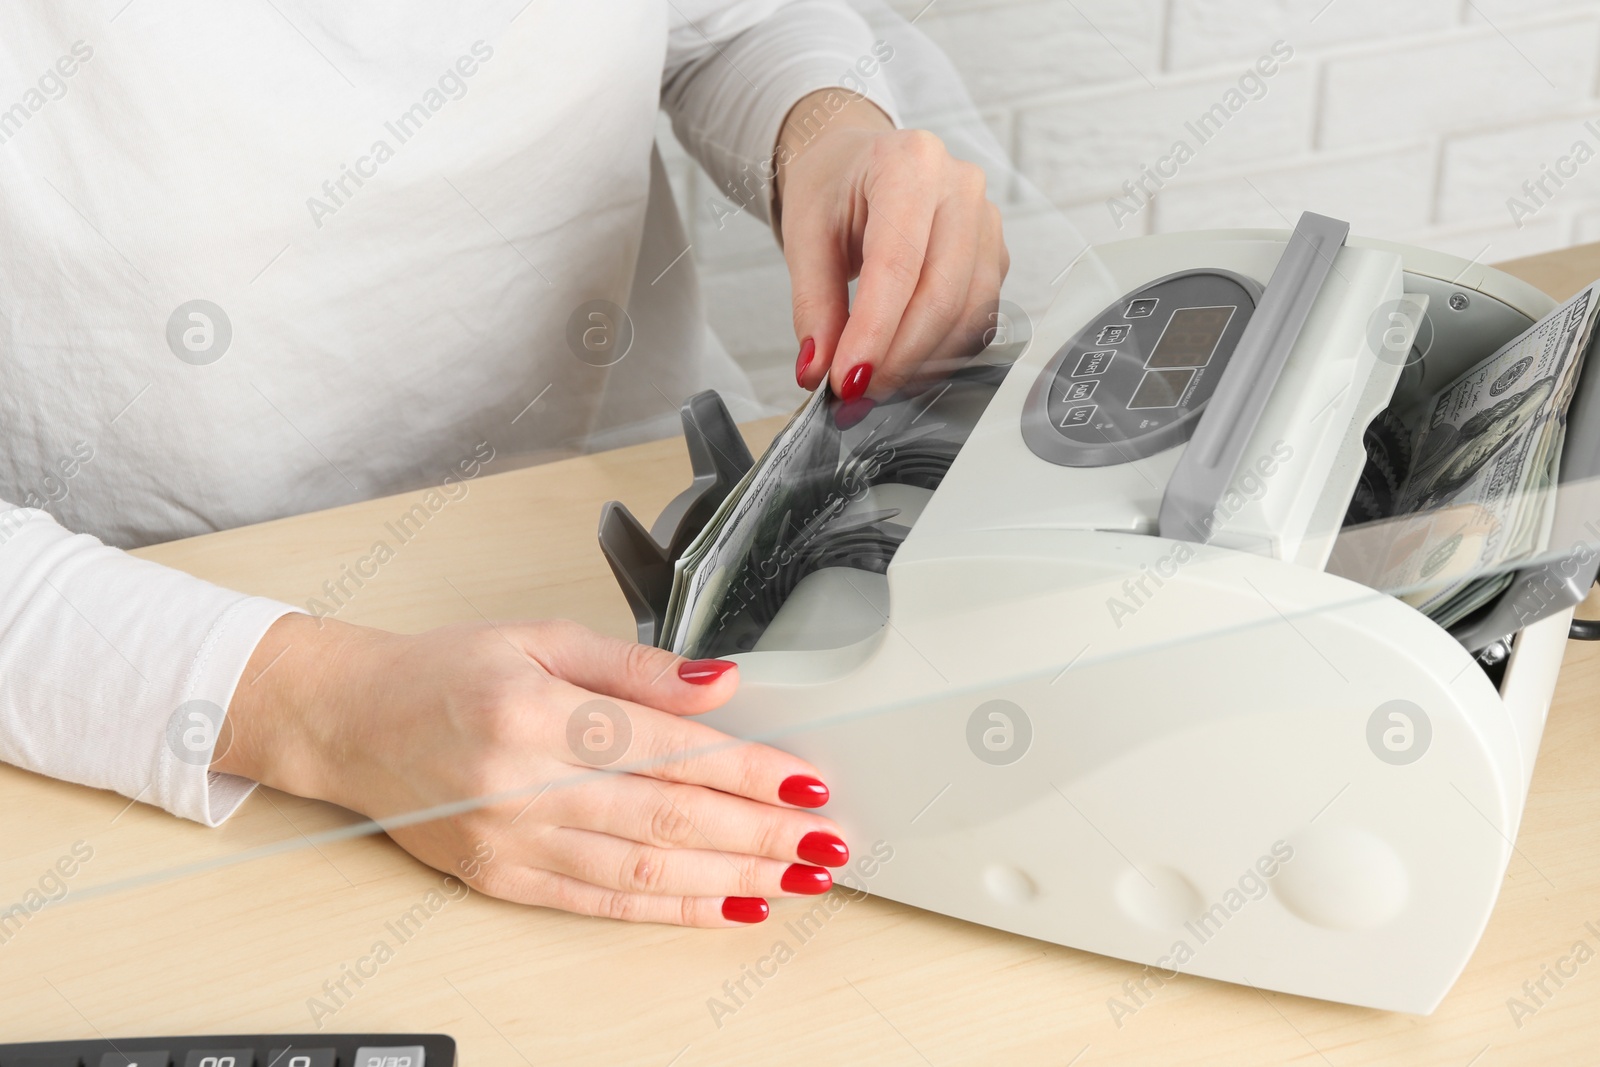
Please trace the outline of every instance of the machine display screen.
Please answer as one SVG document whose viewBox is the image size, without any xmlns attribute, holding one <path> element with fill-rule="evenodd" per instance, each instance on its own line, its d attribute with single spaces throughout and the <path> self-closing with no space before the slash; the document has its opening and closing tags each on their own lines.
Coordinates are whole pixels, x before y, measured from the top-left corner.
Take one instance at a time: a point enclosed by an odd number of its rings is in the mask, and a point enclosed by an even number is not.
<svg viewBox="0 0 1600 1067">
<path fill-rule="evenodd" d="M 1195 369 L 1168 370 L 1160 369 L 1146 372 L 1126 407 L 1131 410 L 1165 408 L 1178 406 L 1185 390 L 1196 373 Z"/>
<path fill-rule="evenodd" d="M 1236 306 L 1182 307 L 1173 312 L 1161 336 L 1145 364 L 1147 368 L 1200 368 L 1208 363 L 1234 314 Z M 1168 406 L 1129 404 L 1130 407 L 1151 406 Z"/>
</svg>

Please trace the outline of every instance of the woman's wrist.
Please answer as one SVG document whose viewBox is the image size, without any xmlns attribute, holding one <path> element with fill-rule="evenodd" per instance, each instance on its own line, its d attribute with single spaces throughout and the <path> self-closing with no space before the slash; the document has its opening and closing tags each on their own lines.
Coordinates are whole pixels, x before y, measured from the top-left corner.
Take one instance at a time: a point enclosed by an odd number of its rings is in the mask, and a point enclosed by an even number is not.
<svg viewBox="0 0 1600 1067">
<path fill-rule="evenodd" d="M 297 613 L 282 616 L 263 636 L 249 660 L 232 697 L 211 768 L 302 796 L 338 801 L 337 754 L 344 743 L 339 733 L 375 649 L 394 637 L 386 632 Z"/>
</svg>

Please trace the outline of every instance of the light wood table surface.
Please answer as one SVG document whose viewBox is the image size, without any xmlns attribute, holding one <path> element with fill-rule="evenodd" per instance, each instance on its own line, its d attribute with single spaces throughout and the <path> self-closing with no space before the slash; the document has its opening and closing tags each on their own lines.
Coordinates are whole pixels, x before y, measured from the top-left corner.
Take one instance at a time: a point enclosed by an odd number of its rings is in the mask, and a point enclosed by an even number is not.
<svg viewBox="0 0 1600 1067">
<path fill-rule="evenodd" d="M 1431 1018 L 1386 1014 L 1184 976 L 1117 1026 L 1107 1004 L 1140 967 L 980 927 L 879 899 L 851 900 L 803 944 L 784 924 L 811 904 L 779 901 L 768 923 L 728 932 L 627 925 L 506 904 L 474 894 L 443 903 L 402 943 L 391 926 L 443 882 L 381 835 L 312 842 L 315 835 L 359 822 L 352 813 L 263 789 L 223 828 L 211 831 L 125 799 L 0 767 L 0 911 L 26 895 L 75 844 L 94 855 L 72 878 L 63 904 L 39 911 L 0 945 L 0 1040 L 316 1029 L 310 1002 L 384 940 L 394 954 L 323 1022 L 329 1031 L 445 1031 L 459 1039 L 463 1064 L 936 1064 L 1475 1064 L 1600 1062 L 1600 961 L 1587 962 L 1532 1016 L 1515 1023 L 1506 1003 L 1581 942 L 1600 952 L 1600 648 L 1572 642 L 1546 732 L 1518 845 L 1485 937 L 1455 989 Z M 339 612 L 345 620 L 412 631 L 459 620 L 567 615 L 613 635 L 632 635 L 631 618 L 593 539 L 600 503 L 621 498 L 648 522 L 690 476 L 682 442 L 668 441 L 479 478 L 464 498 L 441 509 Z M 237 588 L 303 604 L 370 547 L 415 499 L 394 497 L 151 548 L 140 555 Z M 1562 298 L 1600 274 L 1600 244 L 1507 264 L 1506 268 Z M 720 1026 L 707 1005 L 782 938 L 794 955 Z M 750 428 L 757 453 L 782 420 Z"/>
</svg>

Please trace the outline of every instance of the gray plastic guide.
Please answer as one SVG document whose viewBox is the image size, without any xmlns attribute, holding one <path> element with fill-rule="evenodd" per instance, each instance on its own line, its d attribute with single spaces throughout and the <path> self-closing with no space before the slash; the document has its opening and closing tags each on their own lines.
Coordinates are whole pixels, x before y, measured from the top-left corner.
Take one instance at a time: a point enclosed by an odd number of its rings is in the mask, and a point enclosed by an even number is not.
<svg viewBox="0 0 1600 1067">
<path fill-rule="evenodd" d="M 681 417 L 693 475 L 692 484 L 669 503 L 651 527 L 651 536 L 665 547 L 668 560 L 675 561 L 713 515 L 722 501 L 754 464 L 754 460 L 735 422 L 718 394 L 712 389 L 690 396 L 681 407 Z"/>
<path fill-rule="evenodd" d="M 694 478 L 691 485 L 668 504 L 650 531 L 627 509 L 617 501 L 608 502 L 602 510 L 598 533 L 601 548 L 634 614 L 639 642 L 650 646 L 659 640 L 670 600 L 675 561 L 707 524 L 729 492 L 733 490 L 754 462 L 740 431 L 717 393 L 709 390 L 690 396 L 680 410 Z"/>
<path fill-rule="evenodd" d="M 1171 477 L 1159 510 L 1159 532 L 1162 537 L 1205 543 L 1209 538 L 1214 516 L 1237 471 L 1242 456 L 1349 230 L 1348 223 L 1306 211 L 1300 218 L 1225 371 Z"/>
</svg>

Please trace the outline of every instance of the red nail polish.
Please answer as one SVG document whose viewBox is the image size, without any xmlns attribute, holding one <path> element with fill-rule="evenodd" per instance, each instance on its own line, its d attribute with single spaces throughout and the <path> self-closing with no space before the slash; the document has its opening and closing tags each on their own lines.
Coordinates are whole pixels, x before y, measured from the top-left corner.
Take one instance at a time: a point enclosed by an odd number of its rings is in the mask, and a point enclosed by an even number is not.
<svg viewBox="0 0 1600 1067">
<path fill-rule="evenodd" d="M 866 397 L 861 397 L 853 401 L 841 402 L 834 411 L 834 419 L 836 426 L 839 430 L 848 430 L 862 421 L 875 407 L 875 401 Z"/>
<path fill-rule="evenodd" d="M 677 672 L 681 680 L 696 685 L 710 685 L 736 666 L 732 661 L 718 659 L 704 659 L 700 660 L 687 660 L 679 664 Z"/>
<path fill-rule="evenodd" d="M 789 866 L 785 871 L 781 879 L 781 887 L 786 892 L 804 895 L 816 895 L 827 892 L 833 885 L 830 873 L 823 868 L 796 863 Z"/>
<path fill-rule="evenodd" d="M 870 382 L 872 374 L 872 368 L 870 364 L 863 363 L 855 365 L 845 376 L 840 387 L 839 398 L 847 402 L 856 400 L 864 395 Z"/>
<path fill-rule="evenodd" d="M 825 805 L 829 798 L 829 790 L 819 779 L 804 775 L 796 775 L 786 778 L 780 785 L 778 793 L 781 800 L 795 806 L 813 808 Z"/>
<path fill-rule="evenodd" d="M 758 897 L 728 897 L 723 900 L 722 911 L 723 917 L 731 921 L 750 924 L 762 922 L 768 917 L 770 909 L 766 900 Z"/>
<path fill-rule="evenodd" d="M 801 838 L 797 848 L 797 857 L 806 862 L 826 867 L 841 867 L 849 860 L 849 851 L 847 845 L 839 838 L 831 833 L 816 831 L 808 833 Z"/>
<path fill-rule="evenodd" d="M 796 379 L 798 384 L 804 387 L 804 377 L 815 355 L 815 342 L 811 337 L 807 337 L 801 343 L 796 364 Z"/>
</svg>

